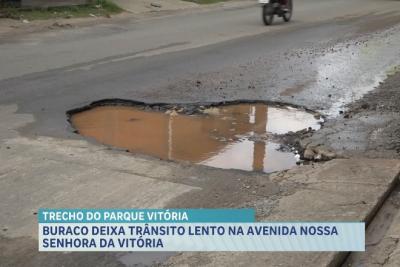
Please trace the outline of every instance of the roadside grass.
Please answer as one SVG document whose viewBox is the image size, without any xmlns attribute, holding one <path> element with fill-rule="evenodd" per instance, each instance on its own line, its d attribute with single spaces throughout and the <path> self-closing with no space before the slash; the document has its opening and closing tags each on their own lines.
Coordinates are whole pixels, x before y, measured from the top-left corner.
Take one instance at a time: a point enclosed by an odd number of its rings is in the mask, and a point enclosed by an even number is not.
<svg viewBox="0 0 400 267">
<path fill-rule="evenodd" d="M 212 4 L 222 2 L 226 2 L 230 0 L 184 0 L 186 1 L 195 3 L 200 4 Z"/>
<path fill-rule="evenodd" d="M 73 6 L 58 7 L 40 8 L 21 8 L 9 6 L 4 7 L 0 7 L 0 17 L 7 18 L 17 19 L 36 20 L 43 20 L 57 18 L 77 18 L 95 16 L 108 16 L 120 13 L 124 10 L 118 6 L 110 0 L 96 0 L 92 3 L 87 5 Z"/>
</svg>

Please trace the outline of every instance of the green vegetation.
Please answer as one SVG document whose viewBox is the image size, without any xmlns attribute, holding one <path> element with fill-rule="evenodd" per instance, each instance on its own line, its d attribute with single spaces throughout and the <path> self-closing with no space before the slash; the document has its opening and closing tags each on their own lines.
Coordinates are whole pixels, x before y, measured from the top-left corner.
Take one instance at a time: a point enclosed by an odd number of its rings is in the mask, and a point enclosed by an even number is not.
<svg viewBox="0 0 400 267">
<path fill-rule="evenodd" d="M 36 20 L 41 20 L 55 18 L 74 18 L 78 17 L 101 16 L 108 16 L 113 14 L 117 14 L 123 11 L 122 9 L 115 4 L 109 0 L 95 0 L 90 4 L 86 5 L 74 6 L 57 7 L 41 8 L 21 8 L 8 6 L 0 8 L 0 17 L 7 18 L 17 19 Z"/>
</svg>

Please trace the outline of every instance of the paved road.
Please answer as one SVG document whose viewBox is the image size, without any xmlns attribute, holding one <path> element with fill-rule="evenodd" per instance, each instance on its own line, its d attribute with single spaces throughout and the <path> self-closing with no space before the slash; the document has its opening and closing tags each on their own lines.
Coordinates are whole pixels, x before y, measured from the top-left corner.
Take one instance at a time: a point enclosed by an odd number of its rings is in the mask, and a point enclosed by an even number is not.
<svg viewBox="0 0 400 267">
<path fill-rule="evenodd" d="M 65 111 L 103 98 L 119 98 L 140 100 L 150 102 L 203 102 L 245 99 L 286 102 L 320 110 L 333 118 L 344 105 L 362 96 L 376 85 L 400 63 L 400 2 L 379 0 L 297 0 L 294 22 L 287 24 L 280 24 L 267 28 L 261 24 L 259 8 L 252 4 L 212 10 L 185 11 L 178 14 L 143 20 L 126 19 L 90 27 L 19 36 L 0 41 L 0 210 L 0 225 L 3 231 L 0 237 L 0 247 L 6 262 L 21 266 L 96 265 L 119 266 L 121 255 L 92 253 L 88 254 L 37 254 L 36 247 L 37 226 L 34 212 L 41 207 L 163 207 L 194 202 L 198 207 L 230 206 L 262 206 L 261 211 L 268 212 L 265 205 L 277 205 L 269 196 L 281 196 L 281 190 L 288 187 L 277 181 L 270 181 L 267 174 L 260 174 L 217 170 L 185 165 L 129 155 L 87 142 L 74 134 L 66 120 Z M 384 175 L 382 186 L 368 185 L 378 199 L 392 182 L 392 176 Z M 339 199 L 334 189 L 331 202 L 341 209 L 347 204 L 359 203 L 361 199 Z M 257 195 L 243 189 L 243 181 L 255 188 L 265 188 Z M 247 254 L 247 260 L 257 259 L 265 263 L 266 254 L 258 254 L 260 258 Z M 370 204 L 361 207 L 373 207 L 378 203 L 373 199 Z M 330 208 L 317 208 L 315 212 L 334 210 Z M 217 194 L 219 199 L 212 201 L 209 196 Z M 225 263 L 237 258 L 228 255 Z M 342 195 L 364 197 L 360 193 Z M 348 170 L 335 166 L 335 170 Z M 359 161 L 361 165 L 374 166 Z M 326 199 L 326 189 L 321 197 Z M 294 193 L 299 188 L 290 188 Z"/>
<path fill-rule="evenodd" d="M 30 73 L 37 72 L 79 64 L 90 66 L 93 62 L 107 63 L 117 60 L 128 60 L 143 55 L 150 55 L 202 46 L 240 37 L 278 31 L 312 22 L 328 20 L 334 18 L 364 14 L 386 12 L 398 9 L 398 1 L 368 0 L 296 0 L 295 9 L 294 24 L 280 24 L 273 27 L 264 27 L 261 23 L 260 8 L 251 2 L 235 3 L 213 11 L 208 10 L 184 11 L 179 14 L 156 19 L 136 22 L 132 19 L 127 19 L 117 23 L 102 24 L 92 27 L 20 36 L 12 40 L 0 40 L 0 62 L 7 62 L 7 66 L 1 66 L 0 79 L 15 77 Z"/>
<path fill-rule="evenodd" d="M 315 109 L 332 109 L 325 112 L 336 112 L 338 108 L 379 83 L 385 70 L 400 62 L 392 55 L 398 52 L 399 36 L 396 28 L 388 32 L 372 33 L 393 26 L 400 20 L 398 15 L 399 1 L 360 0 L 344 1 L 329 1 L 299 0 L 296 4 L 296 14 L 293 23 L 266 27 L 260 24 L 259 9 L 254 6 L 220 9 L 212 11 L 193 12 L 136 22 L 128 20 L 123 24 L 103 24 L 93 27 L 21 36 L 1 41 L 0 49 L 1 77 L 0 84 L 1 92 L 0 104 L 14 103 L 19 105 L 19 111 L 34 114 L 37 123 L 26 129 L 25 134 L 52 135 L 67 135 L 64 111 L 102 98 L 127 98 L 152 102 L 156 101 L 177 102 L 221 101 L 241 99 L 259 99 L 292 103 Z M 200 89 L 193 85 L 200 79 L 204 84 Z M 349 91 L 348 87 L 355 88 L 355 92 Z M 171 50 L 176 52 L 159 54 Z M 334 97 L 329 99 L 332 89 Z M 354 16 L 368 13 L 368 16 Z"/>
</svg>

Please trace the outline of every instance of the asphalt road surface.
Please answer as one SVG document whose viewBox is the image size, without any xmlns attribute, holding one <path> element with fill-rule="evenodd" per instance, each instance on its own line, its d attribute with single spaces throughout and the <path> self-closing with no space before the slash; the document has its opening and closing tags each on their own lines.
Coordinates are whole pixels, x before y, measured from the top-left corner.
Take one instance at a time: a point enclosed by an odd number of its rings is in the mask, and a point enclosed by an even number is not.
<svg viewBox="0 0 400 267">
<path fill-rule="evenodd" d="M 375 31 L 395 25 L 398 21 L 398 1 L 361 0 L 345 1 L 296 1 L 296 10 L 293 22 L 288 24 L 280 23 L 271 27 L 261 25 L 260 8 L 255 5 L 198 12 L 192 12 L 136 22 L 127 20 L 90 27 L 18 36 L 1 41 L 0 50 L 1 67 L 0 78 L 1 96 L 0 103 L 17 103 L 21 112 L 33 113 L 38 121 L 30 131 L 34 134 L 61 134 L 59 125 L 65 124 L 64 114 L 66 110 L 104 98 L 126 98 L 151 102 L 186 102 L 219 101 L 241 99 L 259 99 L 294 103 L 316 109 L 324 108 L 346 102 L 357 94 L 349 93 L 348 86 L 366 88 L 379 82 L 380 72 L 398 63 L 392 55 L 399 41 L 396 28 L 390 33 L 380 33 L 373 35 Z M 321 85 L 329 84 L 330 79 L 342 85 L 332 89 Z M 202 91 L 192 85 L 195 80 L 204 80 Z M 362 72 L 368 81 L 360 81 L 358 75 Z M 365 43 L 374 53 L 365 52 L 367 48 L 359 47 Z M 335 90 L 333 101 L 328 97 L 330 90 Z M 346 62 L 350 56 L 356 59 L 350 63 Z M 287 93 L 293 90 L 298 87 L 297 94 Z"/>
<path fill-rule="evenodd" d="M 298 0 L 294 2 L 295 7 L 294 22 L 289 24 L 279 23 L 272 27 L 263 27 L 261 20 L 261 8 L 252 1 L 247 1 L 240 5 L 235 3 L 215 10 L 204 9 L 175 13 L 158 18 L 139 21 L 128 19 L 114 23 L 104 23 L 91 27 L 19 36 L 0 41 L 1 46 L 0 55 L 1 62 L 7 62 L 7 67 L 2 67 L 0 74 L 0 79 L 15 77 L 27 74 L 71 66 L 78 64 L 89 67 L 92 63 L 101 63 L 106 64 L 115 61 L 128 61 L 136 57 L 158 54 L 169 51 L 175 51 L 212 44 L 241 37 L 280 31 L 292 28 L 305 27 L 311 23 L 328 21 L 332 19 L 342 19 L 366 15 L 373 15 L 387 12 L 392 13 L 398 11 L 398 1 L 374 0 Z M 319 35 L 325 30 L 321 30 L 313 34 L 314 38 L 324 38 Z M 296 35 L 290 43 L 301 42 Z M 336 24 L 346 25 L 338 22 L 331 22 L 332 26 Z M 247 39 L 248 43 L 255 41 L 252 39 Z M 232 45 L 226 44 L 227 50 Z"/>
<path fill-rule="evenodd" d="M 2 212 L 0 216 L 4 237 L 0 236 L 0 244 L 10 244 L 9 250 L 5 250 L 7 262 L 24 264 L 30 260 L 38 266 L 59 265 L 62 260 L 67 262 L 69 258 L 36 253 L 35 233 L 37 226 L 32 218 L 32 211 L 55 202 L 44 198 L 45 192 L 59 192 L 52 196 L 62 207 L 87 206 L 115 206 L 128 204 L 112 198 L 114 193 L 133 195 L 150 190 L 142 202 L 131 200 L 131 204 L 146 207 L 161 207 L 175 197 L 200 185 L 193 181 L 153 184 L 148 184 L 147 178 L 137 180 L 141 186 L 133 185 L 135 192 L 123 191 L 131 179 L 114 181 L 114 189 L 103 199 L 96 198 L 96 192 L 108 192 L 110 187 L 105 179 L 99 186 L 96 182 L 98 178 L 113 175 L 105 172 L 125 168 L 116 160 L 119 156 L 107 158 L 110 152 L 102 151 L 102 156 L 95 156 L 94 151 L 104 149 L 84 143 L 81 137 L 73 133 L 65 115 L 66 111 L 103 99 L 119 98 L 150 102 L 186 103 L 191 102 L 213 102 L 237 100 L 260 100 L 293 104 L 316 110 L 333 119 L 344 110 L 346 105 L 360 98 L 384 80 L 400 62 L 400 1 L 378 0 L 296 0 L 293 22 L 287 23 L 278 21 L 271 27 L 262 26 L 260 7 L 251 2 L 228 4 L 223 7 L 172 12 L 140 19 L 128 18 L 112 20 L 91 26 L 11 36 L 0 40 L 0 157 L 3 161 L 0 171 L 0 205 Z M 89 258 L 81 254 L 69 265 L 90 264 L 116 266 L 122 261 L 116 261 L 113 254 L 91 254 Z M 136 160 L 144 174 L 156 168 L 160 177 L 171 172 L 169 163 L 162 163 L 158 168 L 140 158 Z M 80 161 L 100 169 L 87 175 L 88 168 L 76 162 L 71 163 L 68 157 L 83 156 Z M 17 248 L 28 253 L 24 256 L 13 252 Z M 105 171 L 99 167 L 105 164 L 115 164 Z M 71 187 L 79 178 L 84 178 L 77 187 Z M 269 186 L 271 195 L 276 187 Z M 19 209 L 15 215 L 10 211 Z M 43 177 L 43 183 L 36 177 Z M 168 191 L 168 197 L 161 194 Z"/>
</svg>

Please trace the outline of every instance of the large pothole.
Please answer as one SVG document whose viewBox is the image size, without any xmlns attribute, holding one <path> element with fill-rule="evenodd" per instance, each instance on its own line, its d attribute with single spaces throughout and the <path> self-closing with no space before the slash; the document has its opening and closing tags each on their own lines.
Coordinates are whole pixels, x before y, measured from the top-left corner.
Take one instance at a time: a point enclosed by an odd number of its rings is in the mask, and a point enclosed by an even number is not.
<svg viewBox="0 0 400 267">
<path fill-rule="evenodd" d="M 263 103 L 243 103 L 205 106 L 195 105 L 119 105 L 102 103 L 94 106 L 70 113 L 70 121 L 81 135 L 93 138 L 101 143 L 128 150 L 129 152 L 146 154 L 167 160 L 186 161 L 219 168 L 271 172 L 288 169 L 298 164 L 299 157 L 293 149 L 286 149 L 276 136 L 305 129 L 312 131 L 320 129 L 323 119 L 316 114 L 305 110 L 286 106 L 269 106 Z"/>
</svg>

